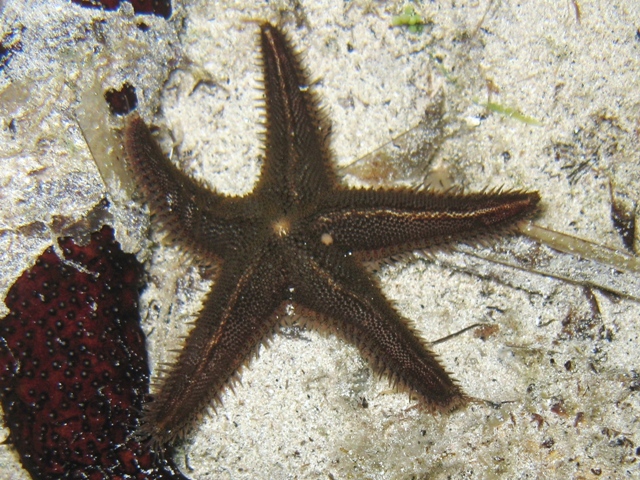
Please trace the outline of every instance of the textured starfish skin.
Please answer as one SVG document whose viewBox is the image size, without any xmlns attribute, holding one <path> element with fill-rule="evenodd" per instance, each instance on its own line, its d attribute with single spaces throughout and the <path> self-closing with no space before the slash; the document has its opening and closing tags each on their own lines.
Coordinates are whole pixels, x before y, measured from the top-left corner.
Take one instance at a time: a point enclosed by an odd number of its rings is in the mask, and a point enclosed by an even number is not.
<svg viewBox="0 0 640 480">
<path fill-rule="evenodd" d="M 464 403 L 467 398 L 406 319 L 402 318 L 381 293 L 376 281 L 360 262 L 449 241 L 498 232 L 535 211 L 540 196 L 534 192 L 501 192 L 470 194 L 444 194 L 406 189 L 350 189 L 340 185 L 332 169 L 326 139 L 329 128 L 321 117 L 297 58 L 284 35 L 277 28 L 265 23 L 260 28 L 266 114 L 265 160 L 259 180 L 252 193 L 242 197 L 222 196 L 189 178 L 166 159 L 139 116 L 130 116 L 125 127 L 125 148 L 132 171 L 160 225 L 180 244 L 204 261 L 221 264 L 214 285 L 176 363 L 172 365 L 145 412 L 140 434 L 160 443 L 173 440 L 215 398 L 279 320 L 277 314 L 283 304 L 292 303 L 358 346 L 376 370 L 387 375 L 392 381 L 416 393 L 429 409 L 451 409 Z"/>
</svg>

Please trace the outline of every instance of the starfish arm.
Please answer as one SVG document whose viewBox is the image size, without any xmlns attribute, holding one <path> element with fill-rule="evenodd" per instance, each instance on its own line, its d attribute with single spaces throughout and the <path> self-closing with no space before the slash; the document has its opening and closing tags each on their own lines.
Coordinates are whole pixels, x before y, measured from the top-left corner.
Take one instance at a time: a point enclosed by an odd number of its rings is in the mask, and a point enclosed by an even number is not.
<svg viewBox="0 0 640 480">
<path fill-rule="evenodd" d="M 335 175 L 332 170 L 326 145 L 326 139 L 329 129 L 318 113 L 317 101 L 309 90 L 309 83 L 296 55 L 292 50 L 284 34 L 272 25 L 264 23 L 261 27 L 260 38 L 264 76 L 264 82 L 266 117 L 266 156 L 257 192 L 275 203 L 288 206 L 307 205 L 315 200 L 319 194 L 335 185 Z"/>
<path fill-rule="evenodd" d="M 384 297 L 369 274 L 351 258 L 328 252 L 326 256 L 298 263 L 290 267 L 296 270 L 293 300 L 304 309 L 314 312 L 333 324 L 336 330 L 348 340 L 356 344 L 377 371 L 388 376 L 392 382 L 417 393 L 429 408 L 447 410 L 457 407 L 466 401 L 465 395 L 441 365 L 434 353 L 430 351 L 408 321 L 402 318 Z"/>
<path fill-rule="evenodd" d="M 466 194 L 445 194 L 429 192 L 417 192 L 406 189 L 353 190 L 338 190 L 312 221 L 312 230 L 316 237 L 347 251 L 361 254 L 365 258 L 374 259 L 413 249 L 423 248 L 447 241 L 472 237 L 487 232 L 496 232 L 502 227 L 508 227 L 536 210 L 539 199 L 538 192 L 502 192 Z"/>
<path fill-rule="evenodd" d="M 241 208 L 242 199 L 223 196 L 211 191 L 186 175 L 170 162 L 163 153 L 145 123 L 137 114 L 132 114 L 126 121 L 124 132 L 124 146 L 128 164 L 156 220 L 167 232 L 170 239 L 180 242 L 184 247 L 221 256 L 225 249 L 238 235 L 238 226 L 231 219 Z"/>
<path fill-rule="evenodd" d="M 284 299 L 284 280 L 281 266 L 258 255 L 247 268 L 228 268 L 225 264 L 219 278 L 185 343 L 178 360 L 161 380 L 160 387 L 146 407 L 138 434 L 142 438 L 150 437 L 152 442 L 160 444 L 168 442 L 183 434 L 192 421 L 199 416 L 212 401 L 219 401 L 221 392 L 270 332 L 277 321 L 276 310 Z"/>
</svg>

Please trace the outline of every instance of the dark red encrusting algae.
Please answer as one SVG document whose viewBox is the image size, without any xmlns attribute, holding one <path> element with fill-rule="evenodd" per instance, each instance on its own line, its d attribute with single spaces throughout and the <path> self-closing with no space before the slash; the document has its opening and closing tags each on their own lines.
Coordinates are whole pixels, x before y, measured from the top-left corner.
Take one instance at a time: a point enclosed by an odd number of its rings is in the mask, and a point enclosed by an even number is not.
<svg viewBox="0 0 640 480">
<path fill-rule="evenodd" d="M 152 14 L 168 18 L 171 16 L 171 0 L 129 0 L 136 14 Z M 100 8 L 106 10 L 116 10 L 120 5 L 120 0 L 72 0 L 72 2 L 83 7 L 94 8 Z"/>
<path fill-rule="evenodd" d="M 111 113 L 118 115 L 124 115 L 129 113 L 137 107 L 138 100 L 133 86 L 127 82 L 125 82 L 120 89 L 108 89 L 104 95 L 106 101 L 109 106 Z"/>
<path fill-rule="evenodd" d="M 138 304 L 142 270 L 134 255 L 122 253 L 110 227 L 104 226 L 99 232 L 92 233 L 89 245 L 79 246 L 70 237 L 58 241 L 66 260 L 61 260 L 51 246 L 40 256 L 33 267 L 24 272 L 11 288 L 5 301 L 11 313 L 0 321 L 0 396 L 10 434 L 8 441 L 18 450 L 23 465 L 35 479 L 185 479 L 163 452 L 156 451 L 130 437 L 137 425 L 143 399 L 148 392 L 149 374 L 144 335 L 140 327 Z"/>
</svg>

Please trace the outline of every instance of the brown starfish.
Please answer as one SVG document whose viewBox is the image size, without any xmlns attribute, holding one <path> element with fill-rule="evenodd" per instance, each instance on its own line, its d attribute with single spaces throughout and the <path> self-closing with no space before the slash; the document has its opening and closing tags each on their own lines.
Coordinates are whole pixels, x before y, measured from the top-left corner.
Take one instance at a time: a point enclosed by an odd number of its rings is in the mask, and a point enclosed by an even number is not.
<svg viewBox="0 0 640 480">
<path fill-rule="evenodd" d="M 291 303 L 356 344 L 378 372 L 384 373 L 395 383 L 415 392 L 430 409 L 452 409 L 468 399 L 406 319 L 402 318 L 381 293 L 374 277 L 361 263 L 410 250 L 422 249 L 439 243 L 497 232 L 536 210 L 539 194 L 519 191 L 466 194 L 445 194 L 407 189 L 351 189 L 340 185 L 332 169 L 327 140 L 329 130 L 320 113 L 297 57 L 279 29 L 265 22 L 260 28 L 266 111 L 266 139 L 265 158 L 259 181 L 252 193 L 242 197 L 225 196 L 211 191 L 183 174 L 164 156 L 143 121 L 136 115 L 129 117 L 125 129 L 126 154 L 137 181 L 162 227 L 180 244 L 206 262 L 218 261 L 220 265 L 213 287 L 175 365 L 171 367 L 146 410 L 140 433 L 158 443 L 173 440 L 222 390 L 279 321 L 282 306 Z"/>
</svg>

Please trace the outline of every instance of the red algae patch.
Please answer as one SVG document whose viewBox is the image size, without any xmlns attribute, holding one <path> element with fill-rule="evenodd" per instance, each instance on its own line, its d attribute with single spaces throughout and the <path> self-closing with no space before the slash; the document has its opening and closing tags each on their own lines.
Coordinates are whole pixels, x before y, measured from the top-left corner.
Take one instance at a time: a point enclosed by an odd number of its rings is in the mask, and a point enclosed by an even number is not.
<svg viewBox="0 0 640 480">
<path fill-rule="evenodd" d="M 137 106 L 138 100 L 135 91 L 135 87 L 128 83 L 124 83 L 120 89 L 109 89 L 105 92 L 104 96 L 111 112 L 116 115 L 125 115 L 134 110 Z"/>
<path fill-rule="evenodd" d="M 168 19 L 171 15 L 171 4 L 170 0 L 129 0 L 133 7 L 136 14 L 154 14 Z M 120 4 L 120 0 L 72 0 L 72 2 L 83 7 L 94 8 L 101 8 L 105 10 L 116 10 Z"/>
<path fill-rule="evenodd" d="M 11 288 L 5 301 L 10 312 L 0 323 L 0 396 L 10 434 L 8 440 L 18 452 L 23 465 L 35 479 L 81 478 L 94 479 L 120 478 L 143 479 L 185 479 L 162 451 L 156 451 L 132 438 L 148 387 L 149 373 L 144 335 L 140 327 L 138 305 L 142 269 L 134 255 L 122 252 L 110 227 L 104 226 L 99 232 L 95 232 L 86 246 L 77 245 L 71 238 L 60 239 L 59 244 L 65 258 L 60 260 L 53 247 L 49 247 L 38 259 L 33 267 L 24 272 Z"/>
</svg>

